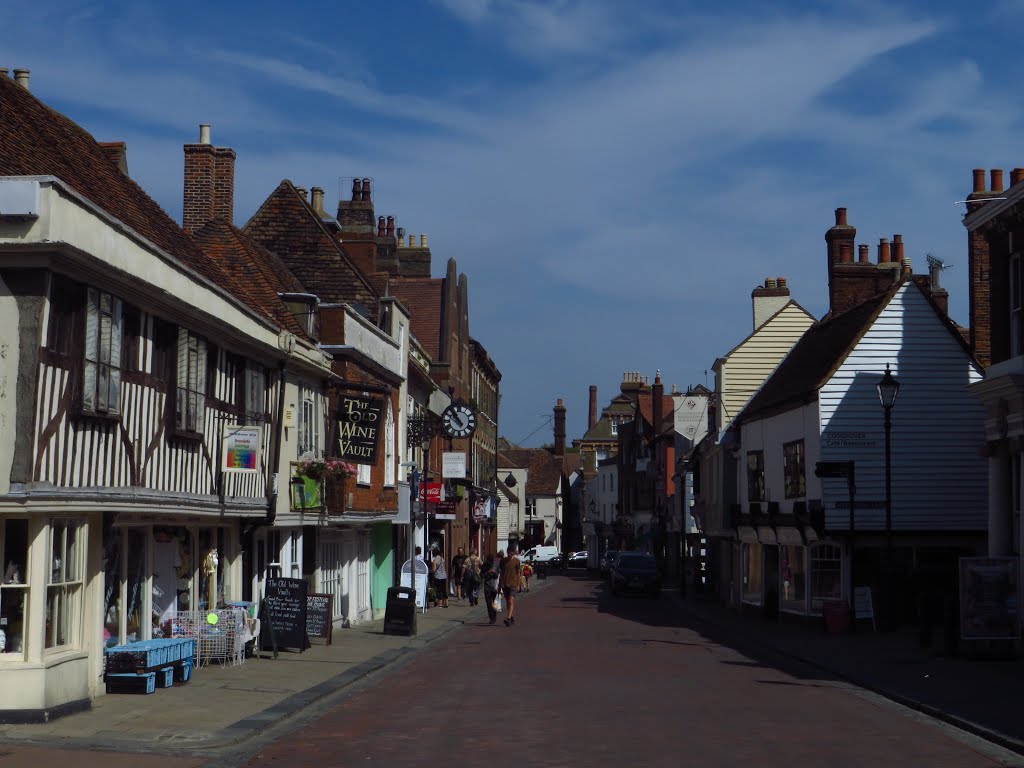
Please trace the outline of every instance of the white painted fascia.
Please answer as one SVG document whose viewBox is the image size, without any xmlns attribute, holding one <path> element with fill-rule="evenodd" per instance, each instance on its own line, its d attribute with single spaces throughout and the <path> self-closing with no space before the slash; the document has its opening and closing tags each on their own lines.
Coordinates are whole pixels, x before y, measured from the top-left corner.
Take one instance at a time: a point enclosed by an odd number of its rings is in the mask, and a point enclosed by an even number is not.
<svg viewBox="0 0 1024 768">
<path fill-rule="evenodd" d="M 279 328 L 270 320 L 261 316 L 228 291 L 191 269 L 54 176 L 5 177 L 5 181 L 23 181 L 39 183 L 39 216 L 27 227 L 0 222 L 0 251 L 32 246 L 52 246 L 80 264 L 86 270 L 102 275 L 103 271 L 119 272 L 158 291 L 164 303 L 177 309 L 181 318 L 204 317 L 205 323 L 225 335 L 245 338 L 264 347 L 280 350 L 278 340 Z"/>
</svg>

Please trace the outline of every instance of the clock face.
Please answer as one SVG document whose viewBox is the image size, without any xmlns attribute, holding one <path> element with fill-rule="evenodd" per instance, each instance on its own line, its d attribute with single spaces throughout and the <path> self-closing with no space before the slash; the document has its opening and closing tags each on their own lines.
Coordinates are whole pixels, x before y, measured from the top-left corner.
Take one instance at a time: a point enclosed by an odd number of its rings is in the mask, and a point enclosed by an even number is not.
<svg viewBox="0 0 1024 768">
<path fill-rule="evenodd" d="M 442 415 L 442 425 L 446 435 L 452 438 L 467 438 L 475 431 L 477 424 L 475 411 L 467 404 L 453 403 L 445 409 Z"/>
</svg>

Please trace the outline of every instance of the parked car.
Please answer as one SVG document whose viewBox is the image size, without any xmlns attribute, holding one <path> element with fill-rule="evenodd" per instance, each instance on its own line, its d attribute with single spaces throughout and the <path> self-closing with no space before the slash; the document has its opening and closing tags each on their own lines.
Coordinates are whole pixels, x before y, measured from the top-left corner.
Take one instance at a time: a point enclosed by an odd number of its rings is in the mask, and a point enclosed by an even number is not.
<svg viewBox="0 0 1024 768">
<path fill-rule="evenodd" d="M 646 593 L 652 597 L 659 597 L 661 589 L 661 577 L 655 557 L 651 554 L 635 552 L 624 552 L 619 554 L 611 570 L 610 587 L 612 594 L 616 595 L 628 592 Z"/>
<path fill-rule="evenodd" d="M 588 565 L 588 551 L 578 551 L 570 554 L 566 562 L 566 567 L 572 569 L 586 569 Z"/>
<path fill-rule="evenodd" d="M 617 550 L 607 550 L 601 558 L 599 564 L 600 576 L 608 576 L 610 572 L 615 559 L 620 552 Z"/>
</svg>

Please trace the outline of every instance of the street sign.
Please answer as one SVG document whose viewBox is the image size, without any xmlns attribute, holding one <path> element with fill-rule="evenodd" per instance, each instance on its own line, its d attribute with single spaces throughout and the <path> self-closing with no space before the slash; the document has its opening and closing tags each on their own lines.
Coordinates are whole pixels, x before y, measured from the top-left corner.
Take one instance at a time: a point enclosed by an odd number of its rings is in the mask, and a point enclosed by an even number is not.
<svg viewBox="0 0 1024 768">
<path fill-rule="evenodd" d="M 847 478 L 849 477 L 853 462 L 847 461 L 825 461 L 823 462 L 816 462 L 815 469 L 815 475 L 820 478 Z"/>
</svg>

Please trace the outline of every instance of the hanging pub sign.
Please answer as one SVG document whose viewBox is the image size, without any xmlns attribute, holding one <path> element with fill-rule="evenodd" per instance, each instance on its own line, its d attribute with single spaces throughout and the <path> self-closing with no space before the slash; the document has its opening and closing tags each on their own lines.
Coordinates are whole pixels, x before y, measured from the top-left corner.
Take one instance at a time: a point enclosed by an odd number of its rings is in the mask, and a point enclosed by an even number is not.
<svg viewBox="0 0 1024 768">
<path fill-rule="evenodd" d="M 262 427 L 258 426 L 232 425 L 225 425 L 222 438 L 222 470 L 226 472 L 250 472 L 255 473 L 260 471 L 260 455 L 262 440 Z"/>
<path fill-rule="evenodd" d="M 339 396 L 336 414 L 336 457 L 358 464 L 376 465 L 381 431 L 384 421 L 385 399 L 343 394 Z"/>
</svg>

